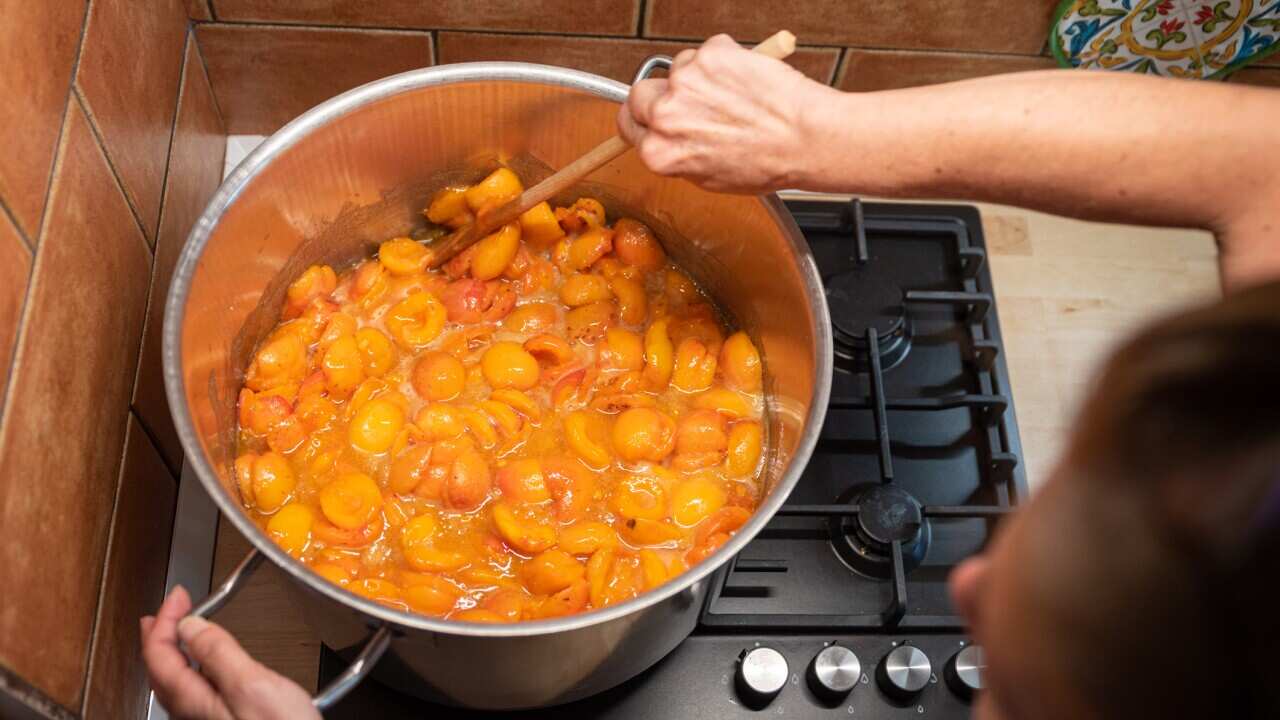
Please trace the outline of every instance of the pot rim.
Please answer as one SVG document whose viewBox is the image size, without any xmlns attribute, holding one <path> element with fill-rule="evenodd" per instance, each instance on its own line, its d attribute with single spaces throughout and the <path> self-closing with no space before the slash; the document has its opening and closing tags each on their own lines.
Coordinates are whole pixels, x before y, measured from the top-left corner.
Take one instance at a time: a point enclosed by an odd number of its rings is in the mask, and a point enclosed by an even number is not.
<svg viewBox="0 0 1280 720">
<path fill-rule="evenodd" d="M 182 326 L 192 278 L 211 234 L 226 211 L 258 173 L 304 137 L 348 113 L 379 100 L 424 87 L 478 81 L 508 81 L 547 84 L 581 90 L 622 104 L 630 86 L 607 78 L 566 68 L 519 62 L 475 62 L 423 68 L 383 78 L 348 91 L 311 108 L 266 139 L 226 177 L 191 230 L 176 265 L 164 312 L 162 356 L 166 393 L 185 457 L 222 513 L 251 544 L 296 581 L 334 601 L 376 620 L 399 628 L 474 637 L 530 637 L 572 631 L 613 621 L 649 607 L 686 589 L 716 571 L 762 530 L 793 490 L 817 443 L 829 399 L 833 366 L 833 342 L 829 312 L 816 263 L 792 217 L 775 193 L 760 197 L 775 222 L 781 225 L 798 263 L 813 313 L 815 383 L 809 410 L 797 448 L 773 491 L 733 537 L 703 562 L 669 582 L 622 604 L 564 617 L 508 624 L 484 624 L 443 620 L 389 608 L 355 594 L 316 575 L 273 543 L 232 500 L 222 487 L 196 433 L 182 374 Z"/>
</svg>

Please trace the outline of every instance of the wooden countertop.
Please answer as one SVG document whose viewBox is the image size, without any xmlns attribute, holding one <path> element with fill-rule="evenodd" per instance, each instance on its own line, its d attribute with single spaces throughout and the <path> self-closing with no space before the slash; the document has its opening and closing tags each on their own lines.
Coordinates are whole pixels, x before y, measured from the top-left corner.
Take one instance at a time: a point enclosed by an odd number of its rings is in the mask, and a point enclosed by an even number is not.
<svg viewBox="0 0 1280 720">
<path fill-rule="evenodd" d="M 1063 444 L 1080 398 L 1085 394 L 1094 370 L 1114 346 L 1139 326 L 1177 308 L 1220 296 L 1215 244 L 1208 232 L 1164 230 L 1081 222 L 1004 206 L 979 205 L 983 218 L 1028 478 L 1033 488 L 1043 482 Z M 281 588 L 282 574 L 268 563 L 215 619 L 229 629 L 257 659 L 314 691 L 320 643 L 289 604 Z M 213 577 L 220 580 L 248 550 L 248 543 L 229 525 L 220 525 Z"/>
</svg>

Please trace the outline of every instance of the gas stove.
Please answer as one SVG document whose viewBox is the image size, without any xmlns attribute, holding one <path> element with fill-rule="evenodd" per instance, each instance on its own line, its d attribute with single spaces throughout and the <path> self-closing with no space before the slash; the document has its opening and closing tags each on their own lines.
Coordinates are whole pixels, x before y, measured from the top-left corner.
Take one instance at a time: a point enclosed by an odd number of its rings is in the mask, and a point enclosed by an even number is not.
<svg viewBox="0 0 1280 720">
<path fill-rule="evenodd" d="M 831 402 L 818 446 L 794 492 L 763 532 L 714 577 L 695 632 L 675 651 L 641 675 L 605 693 L 567 705 L 521 714 L 533 718 L 742 718 L 756 716 L 894 718 L 921 716 L 941 719 L 968 718 L 972 693 L 982 685 L 983 648 L 970 644 L 945 588 L 953 566 L 984 547 L 997 523 L 1027 494 L 1020 444 L 978 211 L 970 206 L 865 203 L 845 198 L 798 196 L 785 201 L 812 248 L 826 288 L 837 343 Z M 426 704 L 367 680 L 327 714 L 331 718 L 473 718 L 484 714 Z M 320 680 L 323 685 L 346 667 L 342 658 L 326 649 L 321 656 Z"/>
</svg>

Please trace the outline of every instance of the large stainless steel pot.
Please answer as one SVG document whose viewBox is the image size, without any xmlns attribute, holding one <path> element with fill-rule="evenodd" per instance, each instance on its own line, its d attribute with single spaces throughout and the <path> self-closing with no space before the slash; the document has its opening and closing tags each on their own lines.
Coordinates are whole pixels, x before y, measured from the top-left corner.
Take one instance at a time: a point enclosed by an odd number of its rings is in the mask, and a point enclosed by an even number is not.
<svg viewBox="0 0 1280 720">
<path fill-rule="evenodd" d="M 792 490 L 815 445 L 830 390 L 832 343 L 819 275 L 806 244 L 777 197 L 716 196 L 682 181 L 654 176 L 630 152 L 591 176 L 589 189 L 614 210 L 639 215 L 653 224 L 668 251 L 756 340 L 764 355 L 769 413 L 766 496 L 752 520 L 707 561 L 658 589 L 627 603 L 568 618 L 499 626 L 448 622 L 389 609 L 328 583 L 280 550 L 241 510 L 232 473 L 236 394 L 253 346 L 274 324 L 287 282 L 312 262 L 343 264 L 365 254 L 386 237 L 407 232 L 431 191 L 451 179 L 476 179 L 500 157 L 524 164 L 525 176 L 563 165 L 614 132 L 617 109 L 629 88 L 615 81 L 562 68 L 516 63 L 474 63 L 402 73 L 358 88 L 314 108 L 269 138 L 228 177 L 194 227 L 178 263 L 165 311 L 163 355 L 166 389 L 188 461 L 225 516 L 257 549 L 200 611 L 209 613 L 227 599 L 240 579 L 264 556 L 283 569 L 298 607 L 328 646 L 353 650 L 365 643 L 364 660 L 317 698 L 317 706 L 329 705 L 375 664 L 378 679 L 420 696 L 480 708 L 519 708 L 565 702 L 607 689 L 643 671 L 678 645 L 694 627 L 710 575 L 761 530 Z"/>
</svg>

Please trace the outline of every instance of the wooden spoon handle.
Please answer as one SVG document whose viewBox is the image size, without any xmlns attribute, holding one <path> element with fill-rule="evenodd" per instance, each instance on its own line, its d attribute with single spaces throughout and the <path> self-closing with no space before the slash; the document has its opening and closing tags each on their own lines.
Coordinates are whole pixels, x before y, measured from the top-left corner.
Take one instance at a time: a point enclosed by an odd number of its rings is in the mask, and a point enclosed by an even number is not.
<svg viewBox="0 0 1280 720">
<path fill-rule="evenodd" d="M 627 151 L 631 146 L 620 136 L 614 135 L 535 185 L 525 190 L 513 200 L 493 210 L 478 216 L 475 222 L 430 245 L 430 267 L 437 267 L 452 258 L 482 237 L 500 227 L 515 220 L 526 211 L 572 186 L 585 177 Z M 796 50 L 796 37 L 788 31 L 782 30 L 753 47 L 751 51 L 779 60 L 785 59 Z"/>
<path fill-rule="evenodd" d="M 765 55 L 772 58 L 782 60 L 793 54 L 796 48 L 796 36 L 787 30 L 780 30 L 752 48 L 753 52 Z"/>
<path fill-rule="evenodd" d="M 523 191 L 517 198 L 477 219 L 478 234 L 486 234 L 516 219 L 526 211 L 572 186 L 584 177 L 624 153 L 631 146 L 621 137 L 615 135 L 533 186 Z"/>
</svg>

